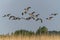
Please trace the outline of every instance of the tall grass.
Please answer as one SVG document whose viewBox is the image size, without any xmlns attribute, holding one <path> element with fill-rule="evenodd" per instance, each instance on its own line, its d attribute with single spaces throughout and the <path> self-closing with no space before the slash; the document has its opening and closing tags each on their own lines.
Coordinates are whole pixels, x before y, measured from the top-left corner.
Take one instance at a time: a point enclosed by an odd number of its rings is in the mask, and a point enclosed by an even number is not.
<svg viewBox="0 0 60 40">
<path fill-rule="evenodd" d="M 29 36 L 23 35 L 25 36 L 21 35 L 18 36 L 14 35 L 10 35 L 6 36 L 8 35 L 2 36 L 0 36 L 0 40 L 60 40 L 60 35 L 50 35 L 46 34 L 48 35 L 44 34 L 42 35 L 33 35 Z"/>
</svg>

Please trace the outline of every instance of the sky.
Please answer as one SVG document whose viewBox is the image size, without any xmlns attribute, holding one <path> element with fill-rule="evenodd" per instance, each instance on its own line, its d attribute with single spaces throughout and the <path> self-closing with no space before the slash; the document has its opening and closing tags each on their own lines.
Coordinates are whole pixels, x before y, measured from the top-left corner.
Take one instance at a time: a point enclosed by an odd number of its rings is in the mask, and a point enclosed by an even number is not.
<svg viewBox="0 0 60 40">
<path fill-rule="evenodd" d="M 55 30 L 59 31 L 60 29 L 60 21 L 59 23 L 60 19 L 59 16 L 60 18 L 60 0 L 0 0 L 0 34 L 5 34 L 9 33 L 14 32 L 17 30 L 21 30 L 22 29 L 31 31 L 35 31 L 35 33 L 37 29 L 41 26 L 45 26 L 49 29 L 48 30 L 52 31 L 50 30 Z M 23 16 L 21 14 L 24 9 L 25 8 L 29 6 L 31 6 L 30 12 L 33 11 L 34 11 L 38 14 L 39 12 L 40 16 L 38 17 L 42 17 L 44 20 L 43 21 L 45 22 L 41 23 L 40 21 L 35 22 L 37 21 L 31 20 L 30 21 L 22 20 L 16 21 L 8 20 L 8 18 L 5 18 L 1 17 L 5 14 L 8 14 L 9 13 L 16 16 L 21 17 Z M 52 13 L 58 13 L 58 15 L 53 18 L 53 19 L 49 21 L 44 18 L 51 16 L 49 15 Z"/>
</svg>

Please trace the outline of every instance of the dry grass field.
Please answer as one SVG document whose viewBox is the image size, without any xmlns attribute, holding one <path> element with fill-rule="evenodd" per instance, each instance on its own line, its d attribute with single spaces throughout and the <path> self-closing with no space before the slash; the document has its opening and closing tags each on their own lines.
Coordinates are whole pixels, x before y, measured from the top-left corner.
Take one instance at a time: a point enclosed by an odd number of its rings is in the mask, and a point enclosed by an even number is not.
<svg viewBox="0 0 60 40">
<path fill-rule="evenodd" d="M 0 36 L 0 40 L 60 40 L 60 36 L 58 35 L 37 35 L 39 36 L 34 35 L 32 36 Z"/>
</svg>

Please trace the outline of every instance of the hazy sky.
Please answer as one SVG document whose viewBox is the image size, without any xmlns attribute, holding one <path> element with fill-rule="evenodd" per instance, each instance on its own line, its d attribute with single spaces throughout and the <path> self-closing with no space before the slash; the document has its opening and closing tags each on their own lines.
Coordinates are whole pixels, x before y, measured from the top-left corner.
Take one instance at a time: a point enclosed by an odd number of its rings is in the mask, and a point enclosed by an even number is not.
<svg viewBox="0 0 60 40">
<path fill-rule="evenodd" d="M 0 0 L 0 34 L 4 34 L 13 32 L 19 29 L 24 29 L 28 30 L 35 31 L 40 27 L 38 26 L 45 26 L 50 30 L 60 30 L 60 17 L 59 19 L 60 15 L 60 0 Z M 33 7 L 29 10 L 32 11 L 32 10 L 37 11 L 35 12 L 40 14 L 39 18 L 40 17 L 41 17 L 45 20 L 42 20 L 45 22 L 41 23 L 40 22 L 40 21 L 35 22 L 35 21 L 32 20 L 28 21 L 24 20 L 16 21 L 8 20 L 8 18 L 3 18 L 2 16 L 5 14 L 11 13 L 11 14 L 16 16 L 21 17 L 21 12 L 22 12 L 24 8 L 28 7 L 29 6 Z M 45 18 L 49 16 L 51 13 L 58 13 L 58 15 L 51 20 L 50 21 L 46 21 L 46 19 Z"/>
</svg>

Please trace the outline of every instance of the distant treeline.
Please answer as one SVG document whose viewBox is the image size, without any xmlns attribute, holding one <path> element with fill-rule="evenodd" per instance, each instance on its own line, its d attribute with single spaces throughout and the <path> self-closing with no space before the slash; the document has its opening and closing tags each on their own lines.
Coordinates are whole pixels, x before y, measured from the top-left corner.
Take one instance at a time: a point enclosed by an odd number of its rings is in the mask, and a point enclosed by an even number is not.
<svg viewBox="0 0 60 40">
<path fill-rule="evenodd" d="M 14 35 L 36 35 L 47 34 L 51 35 L 52 34 L 60 34 L 60 31 L 54 31 L 56 30 L 52 31 L 48 31 L 48 28 L 44 26 L 43 27 L 39 27 L 36 32 L 34 32 L 26 30 L 18 30 L 11 34 Z"/>
</svg>

